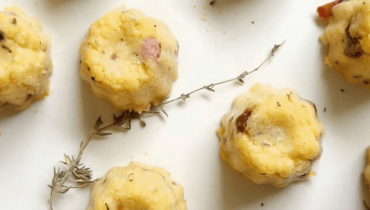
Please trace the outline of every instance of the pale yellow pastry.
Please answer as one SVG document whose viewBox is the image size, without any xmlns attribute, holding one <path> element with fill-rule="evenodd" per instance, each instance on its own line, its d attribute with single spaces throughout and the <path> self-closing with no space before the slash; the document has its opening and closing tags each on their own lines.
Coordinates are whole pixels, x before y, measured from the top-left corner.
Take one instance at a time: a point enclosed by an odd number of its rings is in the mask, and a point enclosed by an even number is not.
<svg viewBox="0 0 370 210">
<path fill-rule="evenodd" d="M 27 16 L 20 8 L 14 6 L 10 8 L 6 8 L 4 12 L 0 12 L 0 107 L 9 104 L 13 105 L 20 109 L 26 108 L 34 99 L 41 99 L 48 94 L 49 86 L 49 76 L 52 69 L 52 65 L 49 52 L 50 48 L 50 38 L 44 33 L 40 24 L 35 18 Z"/>
<path fill-rule="evenodd" d="M 329 18 L 329 24 L 325 29 L 325 33 L 320 38 L 321 41 L 329 46 L 329 52 L 324 61 L 331 67 L 337 70 L 346 77 L 349 82 L 368 85 L 370 82 L 370 0 L 349 0 L 341 3 L 333 7 L 332 12 L 333 15 Z"/>
<path fill-rule="evenodd" d="M 114 167 L 102 178 L 95 182 L 92 188 L 90 203 L 87 210 L 138 210 L 187 210 L 187 206 L 184 197 L 183 188 L 172 180 L 168 172 L 163 169 L 155 167 L 150 167 L 138 162 L 133 162 L 125 167 Z"/>
<path fill-rule="evenodd" d="M 317 119 L 315 106 L 311 103 L 301 99 L 294 90 L 288 88 L 282 89 L 276 89 L 269 86 L 264 86 L 257 84 L 252 87 L 248 93 L 238 96 L 233 102 L 231 110 L 222 118 L 221 126 L 218 130 L 218 135 L 220 139 L 220 153 L 222 158 L 233 168 L 254 182 L 260 184 L 268 183 L 280 187 L 286 186 L 291 182 L 295 180 L 301 180 L 309 178 L 312 163 L 320 156 L 322 149 L 320 140 L 323 133 L 323 126 Z"/>
<path fill-rule="evenodd" d="M 141 12 L 135 9 L 127 10 L 121 8 L 108 13 L 102 18 L 92 24 L 85 39 L 83 41 L 80 47 L 81 66 L 80 71 L 82 78 L 89 83 L 96 96 L 109 100 L 114 105 L 120 109 L 125 110 L 132 110 L 137 112 L 148 111 L 151 106 L 161 103 L 164 99 L 168 97 L 171 91 L 172 84 L 176 79 L 178 74 L 177 69 L 178 62 L 177 57 L 179 48 L 177 41 L 163 22 L 146 16 Z"/>
</svg>

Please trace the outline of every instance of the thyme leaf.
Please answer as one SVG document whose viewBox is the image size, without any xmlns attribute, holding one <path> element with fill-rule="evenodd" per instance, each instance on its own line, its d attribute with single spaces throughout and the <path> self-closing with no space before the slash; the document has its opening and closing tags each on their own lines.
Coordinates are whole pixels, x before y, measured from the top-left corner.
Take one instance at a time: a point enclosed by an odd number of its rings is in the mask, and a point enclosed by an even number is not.
<svg viewBox="0 0 370 210">
<path fill-rule="evenodd" d="M 159 106 L 159 107 L 164 114 L 168 117 L 168 116 L 167 112 L 163 109 L 163 106 Z"/>
</svg>

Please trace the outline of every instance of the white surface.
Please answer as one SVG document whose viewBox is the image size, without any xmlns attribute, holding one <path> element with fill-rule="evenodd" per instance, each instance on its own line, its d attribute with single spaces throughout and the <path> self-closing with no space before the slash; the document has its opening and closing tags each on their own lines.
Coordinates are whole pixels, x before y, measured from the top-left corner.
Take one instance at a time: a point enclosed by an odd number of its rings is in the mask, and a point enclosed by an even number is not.
<svg viewBox="0 0 370 210">
<path fill-rule="evenodd" d="M 1 0 L 0 8 L 14 4 L 23 8 L 27 14 L 37 17 L 52 40 L 52 56 L 54 67 L 51 79 L 51 94 L 43 101 L 37 102 L 25 111 L 19 112 L 8 111 L 0 114 L 0 209 L 48 209 L 47 201 L 51 190 L 45 185 L 50 184 L 53 166 L 64 167 L 58 161 L 63 158 L 63 153 L 76 155 L 80 141 L 85 140 L 92 131 L 93 124 L 101 114 L 104 123 L 110 122 L 112 113 L 120 114 L 107 102 L 96 98 L 88 86 L 81 81 L 79 74 L 79 45 L 91 23 L 109 11 L 123 5 L 129 8 L 136 8 L 151 16 L 165 21 L 180 42 L 179 67 L 179 77 L 173 87 L 172 97 L 210 83 L 235 77 L 245 70 L 251 70 L 265 59 L 273 45 L 286 39 L 285 44 L 272 60 L 259 71 L 247 77 L 243 86 L 237 83 L 216 87 L 216 93 L 205 92 L 195 95 L 185 103 L 170 104 L 165 108 L 170 118 L 153 116 L 144 118 L 148 126 L 142 129 L 137 121 L 133 122 L 133 129 L 127 133 L 116 129 L 111 137 L 92 140 L 81 161 L 94 170 L 94 176 L 101 177 L 113 166 L 126 165 L 133 160 L 166 168 L 177 182 L 184 186 L 186 199 L 190 210 L 235 210 L 258 209 L 290 210 L 323 209 L 364 209 L 362 202 L 363 196 L 361 173 L 364 166 L 365 148 L 369 145 L 370 91 L 361 86 L 349 84 L 333 70 L 324 65 L 323 56 L 327 50 L 318 42 L 318 36 L 322 34 L 325 22 L 317 19 L 315 11 L 318 5 L 325 4 L 326 0 L 299 1 L 295 0 L 274 1 L 270 0 L 218 0 L 212 10 L 204 10 L 205 0 L 135 0 L 97 1 L 89 0 Z M 327 130 L 323 140 L 323 155 L 312 169 L 318 174 L 307 181 L 293 183 L 285 188 L 254 184 L 233 171 L 220 159 L 218 152 L 218 139 L 215 132 L 223 115 L 230 107 L 233 99 L 257 82 L 275 86 L 293 88 L 304 98 L 316 103 L 319 116 Z M 54 202 L 54 210 L 86 209 L 89 199 L 89 188 L 82 190 L 73 190 L 56 198 Z M 204 13 L 207 20 L 200 20 Z"/>
</svg>

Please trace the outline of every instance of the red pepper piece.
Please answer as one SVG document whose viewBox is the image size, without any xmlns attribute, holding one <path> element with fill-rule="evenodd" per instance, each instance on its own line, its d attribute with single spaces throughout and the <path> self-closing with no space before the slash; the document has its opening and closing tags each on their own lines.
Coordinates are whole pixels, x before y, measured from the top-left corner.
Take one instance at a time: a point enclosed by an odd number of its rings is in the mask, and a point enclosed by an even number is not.
<svg viewBox="0 0 370 210">
<path fill-rule="evenodd" d="M 250 116 L 252 112 L 251 110 L 247 109 L 244 113 L 239 116 L 236 120 L 237 131 L 240 132 L 244 132 L 246 128 L 247 125 L 247 121 Z"/>
<path fill-rule="evenodd" d="M 343 1 L 341 0 L 335 0 L 335 1 L 328 3 L 317 8 L 317 12 L 319 17 L 323 19 L 326 19 L 332 15 L 332 8 L 336 5 L 341 3 Z"/>
</svg>

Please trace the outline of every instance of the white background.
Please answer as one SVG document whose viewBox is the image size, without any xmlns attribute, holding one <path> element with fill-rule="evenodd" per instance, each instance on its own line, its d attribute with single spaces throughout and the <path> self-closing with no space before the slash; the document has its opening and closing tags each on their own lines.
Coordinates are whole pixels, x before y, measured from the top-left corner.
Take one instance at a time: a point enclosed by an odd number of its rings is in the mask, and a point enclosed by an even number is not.
<svg viewBox="0 0 370 210">
<path fill-rule="evenodd" d="M 51 93 L 45 100 L 34 103 L 27 110 L 16 112 L 8 109 L 0 114 L 0 209 L 48 209 L 47 201 L 51 190 L 46 186 L 51 182 L 53 166 L 64 167 L 59 161 L 63 159 L 63 154 L 76 155 L 80 142 L 90 135 L 96 119 L 101 115 L 105 124 L 111 122 L 113 113 L 121 113 L 107 102 L 96 98 L 88 85 L 81 81 L 79 74 L 79 45 L 86 33 L 90 24 L 108 12 L 123 5 L 141 10 L 148 15 L 164 21 L 180 42 L 179 65 L 179 76 L 173 87 L 172 98 L 207 84 L 235 77 L 246 70 L 251 70 L 261 63 L 275 44 L 287 40 L 275 57 L 260 70 L 245 79 L 246 84 L 232 83 L 217 87 L 215 93 L 205 91 L 195 95 L 187 101 L 171 104 L 165 108 L 170 117 L 146 116 L 147 127 L 143 128 L 134 120 L 132 130 L 128 132 L 118 129 L 113 130 L 114 135 L 107 138 L 95 138 L 86 150 L 82 162 L 94 169 L 94 177 L 101 177 L 113 166 L 125 166 L 131 161 L 140 161 L 152 166 L 164 167 L 170 172 L 173 179 L 184 187 L 189 210 L 235 210 L 258 209 L 290 210 L 323 209 L 364 209 L 362 202 L 365 190 L 362 185 L 361 173 L 365 163 L 365 149 L 369 145 L 370 91 L 362 86 L 349 84 L 336 72 L 325 65 L 323 60 L 327 50 L 318 40 L 327 22 L 318 19 L 315 11 L 318 6 L 328 2 L 324 0 L 299 1 L 295 0 L 217 0 L 213 8 L 204 8 L 206 0 L 95 0 L 0 0 L 0 9 L 15 4 L 24 9 L 27 14 L 37 17 L 52 40 L 52 56 L 54 67 L 51 79 Z M 323 155 L 314 165 L 313 170 L 318 174 L 306 181 L 293 183 L 284 188 L 254 184 L 232 170 L 219 157 L 217 131 L 221 118 L 230 108 L 232 100 L 238 95 L 247 91 L 255 83 L 269 84 L 278 87 L 292 87 L 304 98 L 316 103 L 319 116 L 327 130 L 323 140 Z M 54 202 L 54 210 L 66 210 L 85 209 L 89 201 L 89 187 L 82 190 L 73 190 L 56 198 Z"/>
</svg>

